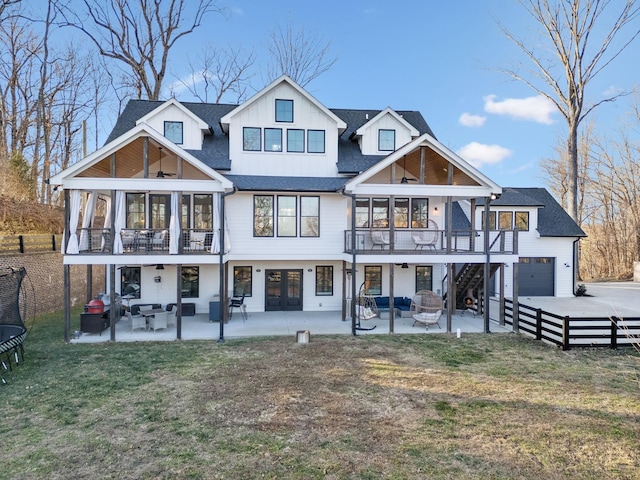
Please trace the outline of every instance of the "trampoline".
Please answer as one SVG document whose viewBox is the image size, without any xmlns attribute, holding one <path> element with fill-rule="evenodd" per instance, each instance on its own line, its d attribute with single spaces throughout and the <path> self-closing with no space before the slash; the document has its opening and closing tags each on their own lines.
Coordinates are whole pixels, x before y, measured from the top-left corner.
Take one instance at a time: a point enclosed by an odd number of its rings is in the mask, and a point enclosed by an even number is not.
<svg viewBox="0 0 640 480">
<path fill-rule="evenodd" d="M 20 295 L 22 283 L 26 275 L 25 267 L 15 268 L 9 268 L 0 269 L 0 379 L 2 384 L 6 384 L 5 375 L 12 371 L 12 363 L 18 364 L 24 357 L 24 351 L 23 344 L 27 336 L 27 330 L 23 321 L 20 309 Z"/>
</svg>

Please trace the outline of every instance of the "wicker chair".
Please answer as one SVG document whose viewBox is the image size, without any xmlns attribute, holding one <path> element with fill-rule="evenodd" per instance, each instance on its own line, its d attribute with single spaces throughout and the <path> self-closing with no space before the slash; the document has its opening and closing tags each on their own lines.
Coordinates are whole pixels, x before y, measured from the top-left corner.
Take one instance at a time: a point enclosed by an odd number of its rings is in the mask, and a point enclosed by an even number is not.
<svg viewBox="0 0 640 480">
<path fill-rule="evenodd" d="M 414 320 L 414 324 L 419 323 L 425 325 L 426 329 L 431 325 L 437 324 L 440 329 L 439 320 L 442 314 L 443 308 L 443 302 L 441 297 L 432 291 L 426 290 L 417 291 L 413 297 L 412 302 L 410 307 L 410 311 Z"/>
<path fill-rule="evenodd" d="M 147 328 L 146 319 L 141 315 L 132 315 L 130 311 L 126 311 L 126 315 L 127 317 L 131 322 L 131 331 L 137 330 L 138 329 L 142 329 L 146 330 Z"/>
</svg>

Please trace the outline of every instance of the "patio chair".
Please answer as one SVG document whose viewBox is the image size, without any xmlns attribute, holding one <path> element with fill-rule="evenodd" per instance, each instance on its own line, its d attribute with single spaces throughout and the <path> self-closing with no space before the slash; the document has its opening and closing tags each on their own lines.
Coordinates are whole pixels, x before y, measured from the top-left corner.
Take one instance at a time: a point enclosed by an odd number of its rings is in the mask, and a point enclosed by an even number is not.
<svg viewBox="0 0 640 480">
<path fill-rule="evenodd" d="M 435 250 L 437 243 L 439 234 L 438 227 L 437 223 L 433 220 L 429 218 L 427 226 L 427 230 L 415 232 L 412 234 L 412 238 L 415 245 L 415 250 L 419 249 L 422 250 L 425 246 L 433 250 Z"/>
<path fill-rule="evenodd" d="M 177 306 L 173 305 L 170 310 L 167 314 L 167 326 L 170 327 L 175 327 L 177 324 Z"/>
<path fill-rule="evenodd" d="M 229 318 L 232 318 L 233 308 L 239 308 L 244 322 L 248 316 L 246 310 L 246 306 L 244 303 L 244 295 L 242 296 L 235 296 L 230 298 L 229 305 Z"/>
<path fill-rule="evenodd" d="M 383 231 L 379 230 L 372 230 L 370 233 L 372 245 L 371 250 L 378 246 L 382 250 L 389 246 L 389 239 L 385 237 Z"/>
<path fill-rule="evenodd" d="M 427 330 L 427 326 L 437 324 L 440 329 L 439 320 L 442 314 L 443 308 L 443 302 L 441 297 L 435 293 L 429 290 L 419 290 L 414 296 L 410 307 L 410 311 L 414 320 L 413 327 L 417 323 L 423 324 Z"/>
<path fill-rule="evenodd" d="M 160 312 L 155 314 L 149 318 L 149 329 L 155 332 L 159 329 L 167 329 L 167 316 L 168 312 Z"/>
<path fill-rule="evenodd" d="M 127 317 L 131 322 L 131 331 L 133 331 L 137 329 L 142 329 L 146 330 L 147 328 L 146 319 L 141 315 L 132 315 L 130 311 L 126 311 L 125 313 Z"/>
</svg>

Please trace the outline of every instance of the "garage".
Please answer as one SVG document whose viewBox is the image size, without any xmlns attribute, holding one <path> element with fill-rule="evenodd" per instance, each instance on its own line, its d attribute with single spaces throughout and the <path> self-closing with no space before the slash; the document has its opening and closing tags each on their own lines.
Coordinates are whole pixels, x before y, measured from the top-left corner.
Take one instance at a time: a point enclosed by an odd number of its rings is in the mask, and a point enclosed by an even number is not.
<svg viewBox="0 0 640 480">
<path fill-rule="evenodd" d="M 555 274 L 555 258 L 549 257 L 521 257 L 519 260 L 519 281 L 518 290 L 520 296 L 554 296 L 555 292 Z"/>
</svg>

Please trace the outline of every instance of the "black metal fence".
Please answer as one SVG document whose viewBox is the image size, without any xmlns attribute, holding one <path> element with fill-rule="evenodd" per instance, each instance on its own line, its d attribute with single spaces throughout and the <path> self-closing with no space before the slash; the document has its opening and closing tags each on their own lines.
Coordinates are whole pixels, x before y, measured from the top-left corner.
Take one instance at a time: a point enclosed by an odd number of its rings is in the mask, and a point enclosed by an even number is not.
<svg viewBox="0 0 640 480">
<path fill-rule="evenodd" d="M 63 234 L 31 234 L 29 235 L 0 235 L 0 255 L 6 254 L 10 255 L 30 253 L 60 251 Z"/>
<path fill-rule="evenodd" d="M 517 314 L 514 315 L 514 306 L 511 300 L 505 299 L 505 324 L 511 325 L 514 330 L 542 341 L 556 345 L 567 351 L 573 347 L 608 347 L 614 349 L 618 347 L 627 347 L 640 344 L 640 317 L 622 318 L 613 315 L 609 318 L 595 317 L 579 317 L 563 316 L 547 312 L 541 309 L 519 304 Z"/>
</svg>

